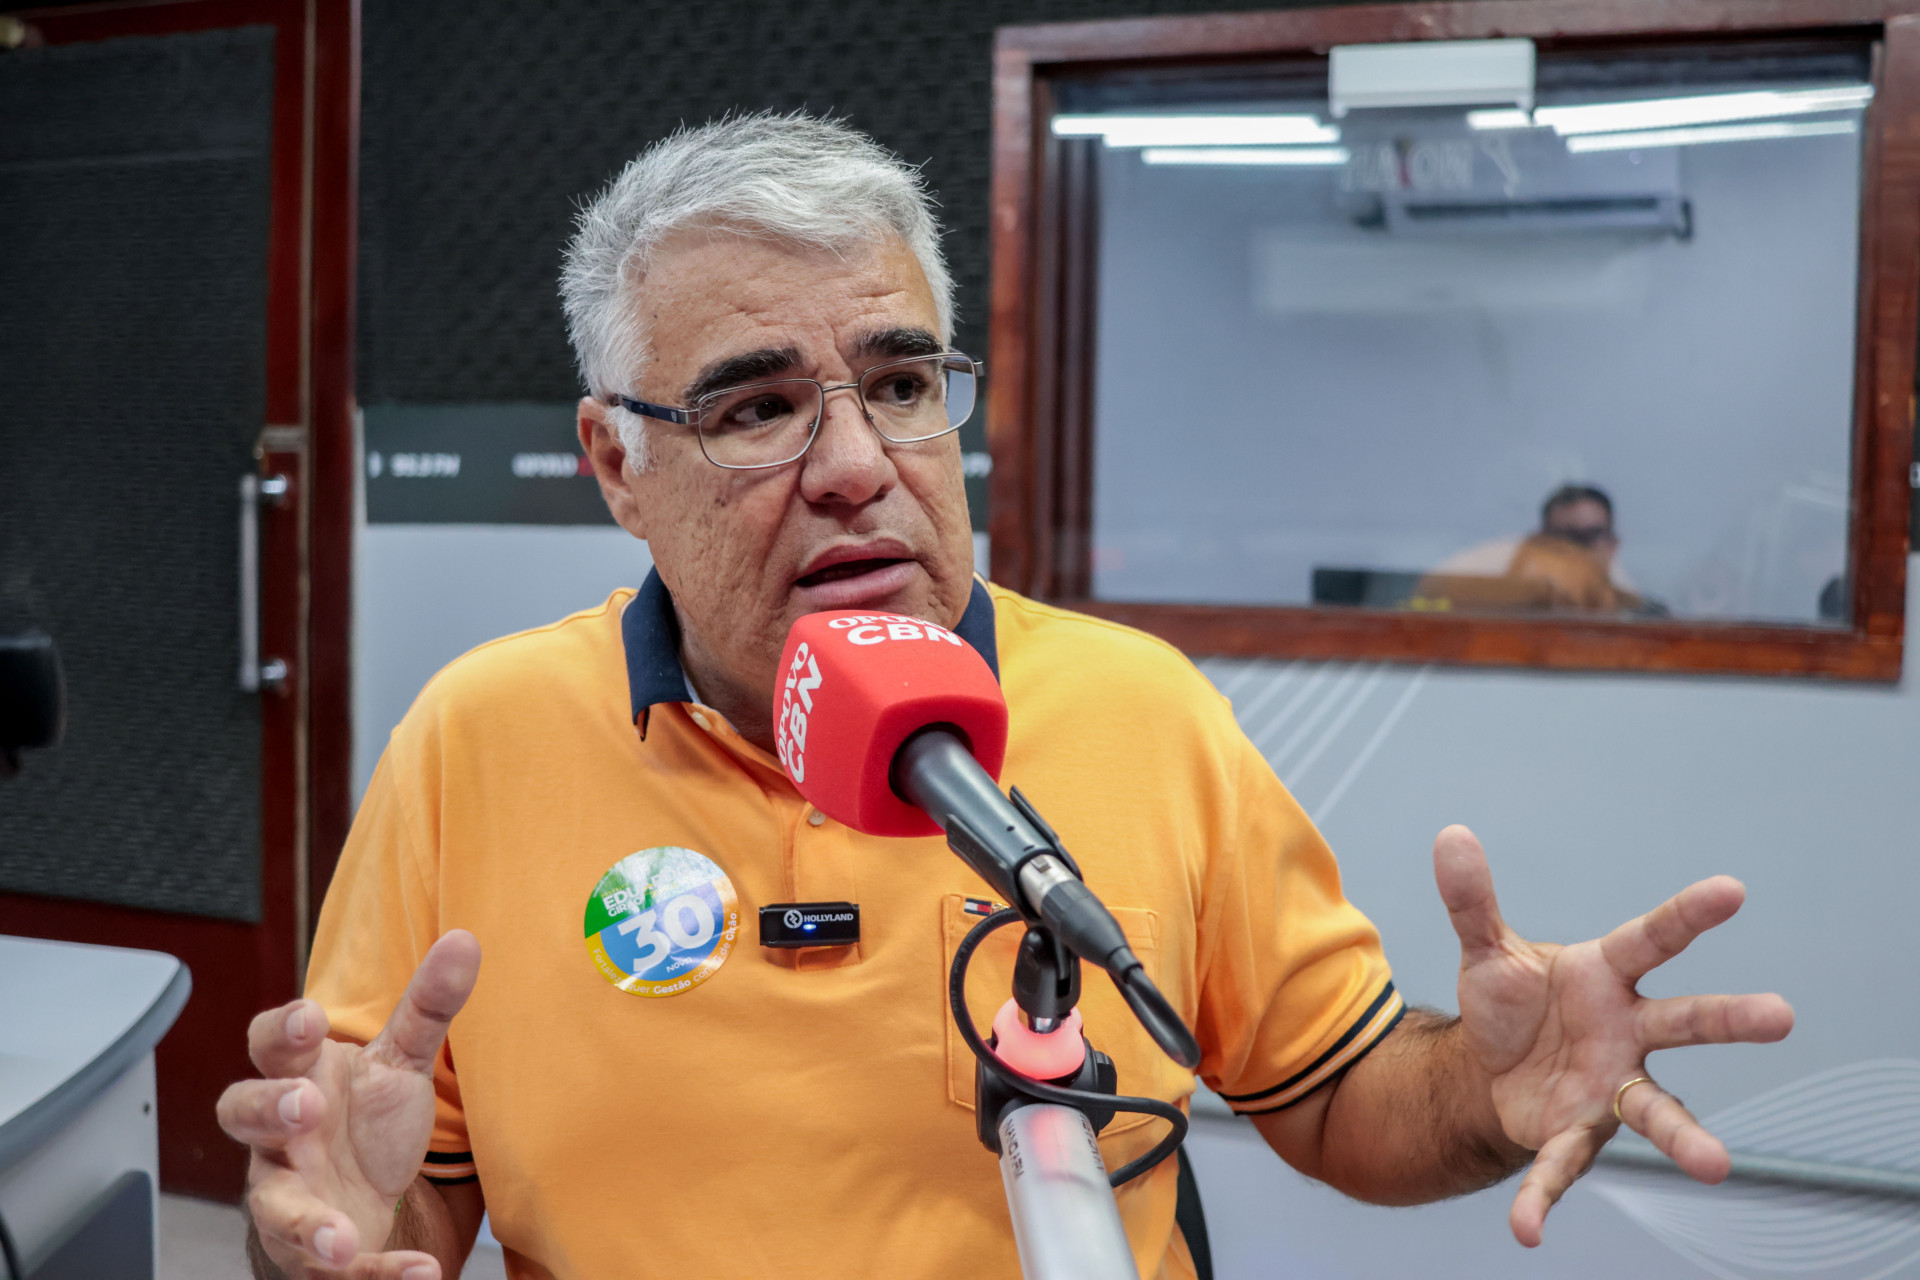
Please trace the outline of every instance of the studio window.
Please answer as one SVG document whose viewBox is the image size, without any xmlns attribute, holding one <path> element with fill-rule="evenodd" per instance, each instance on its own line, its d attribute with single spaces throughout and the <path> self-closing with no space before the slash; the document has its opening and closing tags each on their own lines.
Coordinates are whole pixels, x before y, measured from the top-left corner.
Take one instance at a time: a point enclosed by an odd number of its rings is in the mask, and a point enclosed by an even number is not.
<svg viewBox="0 0 1920 1280">
<path fill-rule="evenodd" d="M 1485 8 L 1439 6 L 1424 32 L 1379 9 L 1015 29 L 1002 34 L 996 209 L 994 572 L 1015 586 L 1156 631 L 1193 652 L 1894 677 L 1901 654 L 1920 203 L 1920 25 L 1898 5 L 1801 4 L 1798 27 L 1729 30 L 1741 7 L 1677 5 L 1657 30 L 1568 29 L 1568 9 L 1516 1 L 1493 30 Z"/>
</svg>

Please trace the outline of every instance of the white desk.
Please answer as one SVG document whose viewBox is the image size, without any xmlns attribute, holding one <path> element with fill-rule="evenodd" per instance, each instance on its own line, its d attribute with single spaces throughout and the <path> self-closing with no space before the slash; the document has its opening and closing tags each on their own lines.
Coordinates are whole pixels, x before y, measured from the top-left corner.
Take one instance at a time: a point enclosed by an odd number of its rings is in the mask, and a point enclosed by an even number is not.
<svg viewBox="0 0 1920 1280">
<path fill-rule="evenodd" d="M 191 984 L 188 972 L 176 958 L 159 953 L 0 936 L 0 1210 L 28 1276 L 66 1274 L 79 1247 L 74 1235 L 118 1187 L 123 1207 L 130 1175 L 145 1175 L 148 1248 L 151 1252 L 158 1152 L 153 1050 L 186 1003 Z"/>
</svg>

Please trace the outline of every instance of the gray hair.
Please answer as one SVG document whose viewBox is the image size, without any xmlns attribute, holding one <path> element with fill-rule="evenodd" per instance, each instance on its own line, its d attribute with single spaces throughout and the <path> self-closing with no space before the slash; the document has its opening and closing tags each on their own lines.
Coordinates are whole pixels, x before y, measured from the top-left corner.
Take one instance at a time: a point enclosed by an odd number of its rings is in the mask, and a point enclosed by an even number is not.
<svg viewBox="0 0 1920 1280">
<path fill-rule="evenodd" d="M 691 226 L 710 226 L 838 252 L 893 234 L 902 238 L 918 260 L 935 299 L 941 340 L 951 341 L 953 284 L 941 252 L 933 202 L 919 171 L 841 120 L 766 112 L 681 129 L 641 153 L 581 210 L 564 259 L 560 290 L 578 366 L 591 396 L 605 400 L 633 387 L 649 362 L 648 335 L 633 296 L 663 238 Z M 648 465 L 644 420 L 615 404 L 609 416 L 637 470 Z"/>
</svg>

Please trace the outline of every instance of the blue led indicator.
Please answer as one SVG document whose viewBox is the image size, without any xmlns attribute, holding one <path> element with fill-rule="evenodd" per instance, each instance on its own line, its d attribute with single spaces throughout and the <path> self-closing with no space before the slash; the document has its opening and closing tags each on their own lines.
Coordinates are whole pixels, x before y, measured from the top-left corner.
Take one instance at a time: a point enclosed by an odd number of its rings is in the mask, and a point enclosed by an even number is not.
<svg viewBox="0 0 1920 1280">
<path fill-rule="evenodd" d="M 815 930 L 816 926 L 814 923 L 804 923 L 802 927 L 803 931 L 811 931 Z"/>
</svg>

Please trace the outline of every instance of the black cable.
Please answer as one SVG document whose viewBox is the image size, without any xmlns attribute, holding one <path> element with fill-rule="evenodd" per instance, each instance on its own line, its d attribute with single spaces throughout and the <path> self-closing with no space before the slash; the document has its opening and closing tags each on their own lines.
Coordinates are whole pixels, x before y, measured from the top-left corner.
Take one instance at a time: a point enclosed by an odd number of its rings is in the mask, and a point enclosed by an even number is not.
<svg viewBox="0 0 1920 1280">
<path fill-rule="evenodd" d="M 1175 1221 L 1186 1243 L 1197 1280 L 1214 1280 L 1209 1237 L 1197 1182 L 1189 1156 L 1183 1147 L 1177 1152 L 1178 1174 L 1176 1188 Z"/>
<path fill-rule="evenodd" d="M 0 1257 L 4 1257 L 8 1272 L 8 1280 L 26 1280 L 26 1274 L 20 1262 L 15 1243 L 6 1225 L 4 1216 L 0 1216 Z"/>
<path fill-rule="evenodd" d="M 1015 1089 L 1040 1101 L 1084 1109 L 1090 1107 L 1150 1115 L 1167 1120 L 1172 1126 L 1168 1135 L 1151 1150 L 1108 1175 L 1110 1186 L 1117 1187 L 1154 1168 L 1179 1148 L 1188 1130 L 1188 1118 L 1178 1107 L 1158 1099 L 1126 1095 L 1110 1095 L 1063 1087 L 1025 1076 L 1003 1063 L 983 1041 L 965 1004 L 965 978 L 972 955 L 986 936 L 995 930 L 1024 917 L 1017 909 L 1005 908 L 985 918 L 970 931 L 957 949 L 950 969 L 949 997 L 953 1016 L 962 1039 L 977 1058 Z"/>
</svg>

